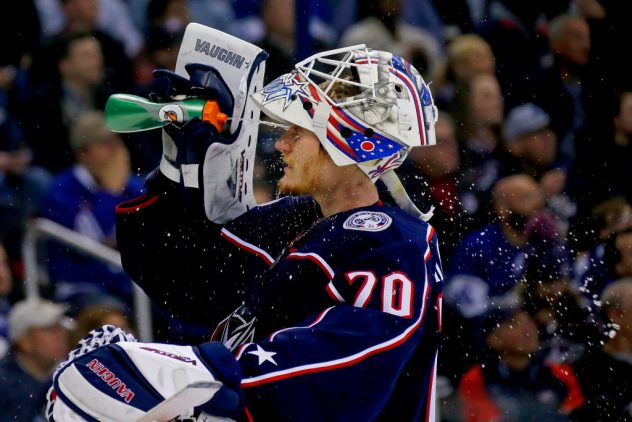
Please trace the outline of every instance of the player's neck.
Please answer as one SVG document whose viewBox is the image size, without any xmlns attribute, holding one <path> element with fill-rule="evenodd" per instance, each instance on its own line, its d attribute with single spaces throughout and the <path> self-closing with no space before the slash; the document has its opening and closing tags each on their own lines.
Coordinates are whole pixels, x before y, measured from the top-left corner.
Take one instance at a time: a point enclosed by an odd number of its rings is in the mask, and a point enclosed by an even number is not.
<svg viewBox="0 0 632 422">
<path fill-rule="evenodd" d="M 379 198 L 375 185 L 367 178 L 342 182 L 329 189 L 319 191 L 312 194 L 313 198 L 317 201 L 321 209 L 323 216 L 328 217 L 337 213 L 346 211 L 356 208 L 369 206 L 377 202 Z"/>
</svg>

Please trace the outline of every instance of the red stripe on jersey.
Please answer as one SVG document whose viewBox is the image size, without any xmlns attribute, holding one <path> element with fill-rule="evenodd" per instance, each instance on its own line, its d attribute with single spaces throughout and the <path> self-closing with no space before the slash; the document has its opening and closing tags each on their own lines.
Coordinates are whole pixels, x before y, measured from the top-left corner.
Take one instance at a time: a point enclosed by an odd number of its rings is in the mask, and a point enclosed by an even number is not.
<svg viewBox="0 0 632 422">
<path fill-rule="evenodd" d="M 238 360 L 240 359 L 246 347 L 254 343 L 245 343 L 239 346 L 239 347 L 234 354 L 235 355 L 235 359 Z"/>
<path fill-rule="evenodd" d="M 428 243 L 426 251 L 424 255 L 424 259 L 427 263 L 431 256 L 430 242 L 435 233 L 435 231 L 433 227 L 432 226 L 428 226 L 428 228 L 426 236 L 426 242 Z"/>
<path fill-rule="evenodd" d="M 434 236 L 435 232 L 434 228 L 431 226 L 429 226 L 429 230 L 428 230 L 426 238 L 426 242 L 429 243 L 433 236 Z"/>
<path fill-rule="evenodd" d="M 254 422 L 254 419 L 252 415 L 247 406 L 244 408 L 244 412 L 247 418 L 247 421 L 250 422 Z"/>
<path fill-rule="evenodd" d="M 115 214 L 127 214 L 139 211 L 144 208 L 148 207 L 154 203 L 159 199 L 158 195 L 150 196 L 152 197 L 147 198 L 148 194 L 144 192 L 143 194 L 129 201 L 116 205 L 115 210 Z"/>
<path fill-rule="evenodd" d="M 234 245 L 243 250 L 259 257 L 265 261 L 268 266 L 271 266 L 274 261 L 270 254 L 263 250 L 239 238 L 224 228 L 220 231 L 220 235 L 225 239 Z"/>
<path fill-rule="evenodd" d="M 332 370 L 353 365 L 375 354 L 384 352 L 392 349 L 402 344 L 409 339 L 422 324 L 427 307 L 427 304 L 430 291 L 428 279 L 426 277 L 424 289 L 424 298 L 419 317 L 413 324 L 396 337 L 377 345 L 373 346 L 355 354 L 347 357 L 326 362 L 304 365 L 242 380 L 241 385 L 242 388 L 249 388 L 306 374 Z"/>
<path fill-rule="evenodd" d="M 326 291 L 333 301 L 343 303 L 345 302 L 344 299 L 336 289 L 332 282 L 330 282 L 326 287 Z"/>
<path fill-rule="evenodd" d="M 333 307 L 333 306 L 328 308 L 321 312 L 317 318 L 311 323 L 308 325 L 304 327 L 300 326 L 284 328 L 275 332 L 269 337 L 269 341 L 273 341 L 276 335 L 289 330 L 306 328 L 310 328 L 318 324 Z"/>
</svg>

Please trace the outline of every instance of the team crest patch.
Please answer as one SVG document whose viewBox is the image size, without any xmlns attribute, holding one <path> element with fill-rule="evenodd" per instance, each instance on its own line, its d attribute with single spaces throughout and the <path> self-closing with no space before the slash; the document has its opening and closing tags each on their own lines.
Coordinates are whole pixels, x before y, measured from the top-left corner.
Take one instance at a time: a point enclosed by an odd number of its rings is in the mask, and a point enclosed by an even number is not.
<svg viewBox="0 0 632 422">
<path fill-rule="evenodd" d="M 353 214 L 344 222 L 343 227 L 350 230 L 368 231 L 375 232 L 382 231 L 389 227 L 392 222 L 392 218 L 386 214 L 381 212 L 366 211 L 362 211 Z"/>
</svg>

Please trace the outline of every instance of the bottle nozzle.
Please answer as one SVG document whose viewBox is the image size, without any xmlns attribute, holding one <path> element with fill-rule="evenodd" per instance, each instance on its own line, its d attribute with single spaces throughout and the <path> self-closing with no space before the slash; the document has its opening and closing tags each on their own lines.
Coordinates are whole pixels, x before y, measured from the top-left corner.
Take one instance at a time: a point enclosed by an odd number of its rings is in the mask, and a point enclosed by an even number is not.
<svg viewBox="0 0 632 422">
<path fill-rule="evenodd" d="M 202 120 L 208 122 L 212 124 L 217 128 L 218 132 L 222 132 L 224 125 L 228 120 L 228 116 L 220 110 L 219 106 L 216 101 L 208 100 L 205 104 L 202 113 Z"/>
</svg>

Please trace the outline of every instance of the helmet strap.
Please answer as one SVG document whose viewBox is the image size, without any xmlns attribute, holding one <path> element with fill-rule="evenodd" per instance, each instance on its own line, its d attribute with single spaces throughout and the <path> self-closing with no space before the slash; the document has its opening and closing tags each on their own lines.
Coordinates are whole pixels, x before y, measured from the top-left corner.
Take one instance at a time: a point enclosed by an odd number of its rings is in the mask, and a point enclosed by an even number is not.
<svg viewBox="0 0 632 422">
<path fill-rule="evenodd" d="M 420 211 L 412 201 L 406 191 L 399 178 L 393 170 L 389 170 L 382 174 L 380 178 L 387 188 L 398 206 L 405 211 L 417 217 L 426 222 L 430 220 L 433 215 L 434 207 L 433 205 L 426 213 Z"/>
</svg>

